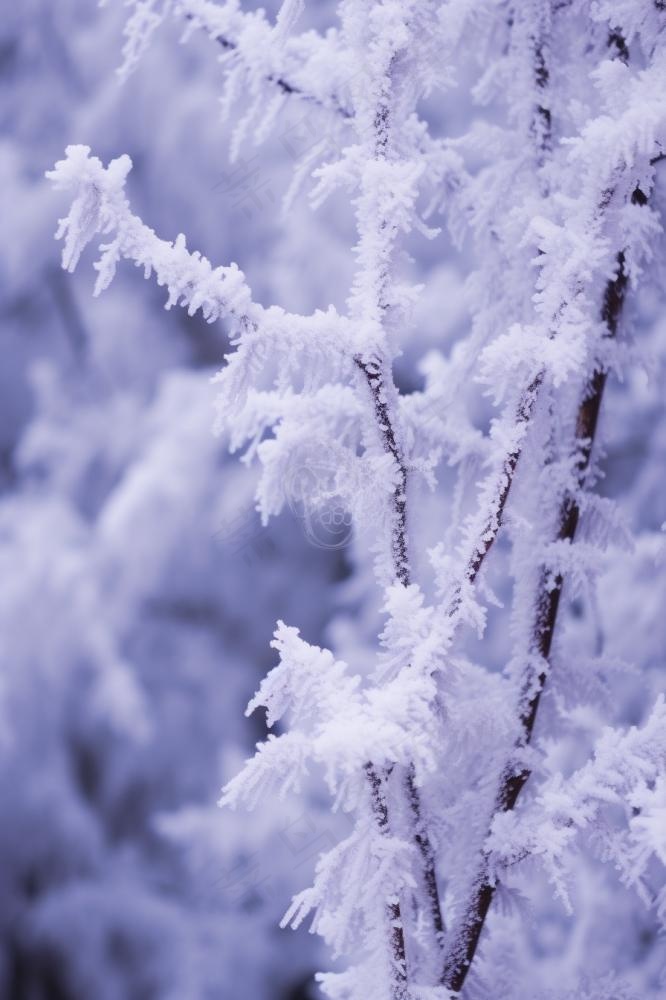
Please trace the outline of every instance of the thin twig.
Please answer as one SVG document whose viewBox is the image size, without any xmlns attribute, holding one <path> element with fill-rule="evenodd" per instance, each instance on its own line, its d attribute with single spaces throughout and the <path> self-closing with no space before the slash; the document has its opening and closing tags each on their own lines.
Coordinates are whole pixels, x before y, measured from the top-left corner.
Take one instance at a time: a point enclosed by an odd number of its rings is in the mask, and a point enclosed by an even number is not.
<svg viewBox="0 0 666 1000">
<path fill-rule="evenodd" d="M 390 951 L 393 968 L 391 977 L 392 985 L 392 1000 L 408 1000 L 406 953 L 404 933 L 400 903 L 396 900 L 389 903 L 387 907 L 389 921 L 391 946 Z M 371 790 L 371 806 L 376 825 L 381 835 L 388 836 L 390 832 L 387 796 L 383 787 L 388 777 L 387 772 L 382 779 L 372 763 L 367 763 L 365 767 Z"/>
<path fill-rule="evenodd" d="M 394 459 L 398 473 L 397 482 L 394 488 L 392 501 L 393 519 L 391 530 L 391 544 L 393 561 L 396 577 L 403 586 L 408 586 L 410 582 L 409 563 L 407 544 L 407 468 L 400 451 L 394 427 L 390 416 L 384 380 L 379 362 L 366 362 L 356 356 L 355 363 L 364 375 L 370 390 L 377 425 L 385 451 Z"/>
<path fill-rule="evenodd" d="M 497 538 L 503 522 L 503 516 L 522 450 L 523 433 L 518 444 L 507 453 L 503 461 L 494 504 L 488 512 L 477 543 L 467 562 L 464 572 L 464 580 L 470 584 L 474 583 L 488 554 Z M 515 426 L 526 430 L 532 418 L 541 387 L 543 383 L 545 373 L 542 369 L 534 377 L 520 397 L 516 413 Z M 447 610 L 447 615 L 452 618 L 456 615 L 462 603 L 462 586 L 457 586 Z"/>
<path fill-rule="evenodd" d="M 347 121 L 351 121 L 353 113 L 343 105 L 335 94 L 330 95 L 328 102 L 308 92 L 301 87 L 288 80 L 284 75 L 278 75 L 271 73 L 267 73 L 264 78 L 265 82 L 275 86 L 284 94 L 313 104 L 321 108 L 333 111 Z M 206 28 L 211 38 L 225 51 L 230 53 L 239 51 L 238 42 L 225 35 Z M 200 24 L 193 14 L 185 14 L 186 20 Z"/>
</svg>

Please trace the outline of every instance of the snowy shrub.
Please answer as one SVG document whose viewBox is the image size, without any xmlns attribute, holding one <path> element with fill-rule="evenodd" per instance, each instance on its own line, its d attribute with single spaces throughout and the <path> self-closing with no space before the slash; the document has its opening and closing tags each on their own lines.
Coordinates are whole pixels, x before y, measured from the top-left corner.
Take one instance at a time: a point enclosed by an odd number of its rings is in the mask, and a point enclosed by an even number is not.
<svg viewBox="0 0 666 1000">
<path fill-rule="evenodd" d="M 263 11 L 243 12 L 238 2 L 134 0 L 126 32 L 123 74 L 135 68 L 163 20 L 181 22 L 188 37 L 206 33 L 221 55 L 223 113 L 238 115 L 229 151 L 236 158 L 251 137 L 261 143 L 294 102 L 315 110 L 327 131 L 300 164 L 288 200 L 307 182 L 314 207 L 343 196 L 355 216 L 354 273 L 345 308 L 325 303 L 309 315 L 259 303 L 237 263 L 213 264 L 180 236 L 162 239 L 132 211 L 126 189 L 132 164 L 125 154 L 105 164 L 85 146 L 71 144 L 47 177 L 72 200 L 59 226 L 65 269 L 73 270 L 88 245 L 101 236 L 95 294 L 108 287 L 122 259 L 132 261 L 166 290 L 166 303 L 226 323 L 232 348 L 216 378 L 218 430 L 261 467 L 255 500 L 265 522 L 294 502 L 294 469 L 313 469 L 315 452 L 332 456 L 336 480 L 328 492 L 352 519 L 357 583 L 381 611 L 331 622 L 335 653 L 303 638 L 298 621 L 277 624 L 272 646 L 279 657 L 247 709 L 265 709 L 271 733 L 223 792 L 222 804 L 252 807 L 323 780 L 333 808 L 350 818 L 349 835 L 319 857 L 313 886 L 296 895 L 282 922 L 296 927 L 306 919 L 348 967 L 318 977 L 331 1000 L 416 1000 L 420 997 L 608 997 L 658 994 L 665 982 L 652 957 L 606 954 L 603 926 L 637 940 L 641 920 L 656 928 L 665 915 L 666 714 L 659 688 L 664 633 L 656 594 L 665 594 L 663 549 L 642 474 L 625 497 L 598 489 L 605 463 L 613 473 L 612 409 L 647 437 L 645 470 L 663 453 L 663 415 L 634 382 L 649 352 L 658 370 L 664 353 L 664 326 L 655 315 L 662 244 L 660 169 L 666 143 L 666 10 L 657 0 L 622 2 L 340 0 L 335 30 L 297 32 L 305 5 L 285 0 L 274 22 Z M 419 307 L 428 291 L 416 283 L 409 256 L 423 240 L 444 245 L 447 228 L 465 266 L 468 321 L 452 340 L 416 357 Z M 544 944 L 531 938 L 529 905 L 545 914 L 552 901 L 543 883 L 553 883 L 567 972 L 552 982 Z M 437 103 L 450 110 L 463 91 L 477 106 L 457 132 L 438 120 Z M 306 518 L 322 498 L 297 490 Z M 598 908 L 579 899 L 584 880 L 595 887 Z M 439 319 L 450 305 L 434 293 Z M 636 917 L 634 895 L 649 915 Z"/>
</svg>

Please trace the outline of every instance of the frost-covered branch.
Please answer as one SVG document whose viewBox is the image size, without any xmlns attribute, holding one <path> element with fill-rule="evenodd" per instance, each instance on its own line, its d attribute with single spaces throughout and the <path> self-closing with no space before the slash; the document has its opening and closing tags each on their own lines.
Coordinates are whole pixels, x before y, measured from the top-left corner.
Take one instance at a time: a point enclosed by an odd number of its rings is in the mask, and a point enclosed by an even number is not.
<svg viewBox="0 0 666 1000">
<path fill-rule="evenodd" d="M 156 30 L 167 16 L 186 22 L 185 40 L 195 30 L 204 31 L 220 49 L 224 75 L 222 99 L 223 117 L 227 118 L 235 104 L 242 99 L 249 104 L 234 132 L 231 151 L 237 151 L 250 126 L 254 126 L 256 138 L 264 136 L 286 100 L 293 98 L 331 113 L 342 122 L 350 121 L 349 81 L 358 70 L 350 61 L 348 50 L 341 45 L 338 33 L 332 30 L 323 37 L 313 30 L 294 36 L 281 26 L 271 24 L 263 10 L 244 11 L 237 0 L 216 3 L 211 0 L 129 0 L 132 11 L 125 27 L 125 42 L 119 75 L 125 80 L 133 72 L 149 45 Z"/>
<path fill-rule="evenodd" d="M 651 801 L 650 793 L 658 789 L 661 796 L 666 779 L 666 705 L 661 695 L 643 726 L 622 733 L 607 729 L 595 746 L 593 759 L 565 779 L 561 774 L 555 774 L 543 782 L 534 801 L 519 813 L 506 810 L 497 813 L 487 844 L 491 865 L 499 867 L 513 860 L 529 856 L 538 858 L 546 867 L 566 901 L 567 896 L 562 877 L 564 857 L 572 848 L 576 838 L 585 833 L 593 840 L 600 833 L 598 816 L 607 806 L 623 806 L 626 815 L 628 840 L 620 834 L 608 842 L 599 837 L 600 854 L 624 869 L 628 881 L 636 884 L 652 853 L 664 864 L 663 838 L 649 822 L 649 812 L 657 803 L 658 797 Z"/>
<path fill-rule="evenodd" d="M 402 309 L 395 273 L 400 233 L 415 225 L 418 178 L 413 162 L 401 147 L 401 125 L 412 115 L 416 95 L 405 92 L 404 81 L 414 57 L 411 50 L 419 16 L 427 23 L 432 14 L 429 3 L 419 9 L 409 2 L 402 11 L 385 4 L 376 4 L 373 15 L 377 23 L 369 38 L 369 79 L 355 88 L 356 127 L 364 160 L 357 209 L 359 240 L 357 251 L 359 265 L 350 302 L 351 313 L 365 329 L 370 348 L 354 359 L 368 386 L 376 432 L 383 451 L 393 462 L 395 476 L 389 515 L 392 580 L 408 589 L 411 582 L 407 517 L 408 473 L 398 421 L 398 395 L 391 373 L 391 331 Z M 429 946 L 436 954 L 443 942 L 444 928 L 437 880 L 435 854 L 425 823 L 414 764 L 410 761 L 404 781 L 408 811 L 411 816 L 411 836 L 420 856 L 419 907 L 430 933 Z M 369 763 L 376 815 L 382 829 L 389 830 L 388 804 L 381 801 L 382 781 Z M 366 44 L 364 27 L 358 22 L 358 13 L 349 5 L 346 13 L 349 36 L 356 39 L 359 53 Z M 394 937 L 393 944 L 395 955 L 404 944 Z M 437 967 L 436 982 L 440 977 L 440 965 L 430 957 L 430 965 Z M 399 903 L 393 922 L 397 926 L 400 916 Z"/>
<path fill-rule="evenodd" d="M 457 938 L 451 943 L 447 958 L 447 983 L 454 991 L 461 989 L 473 960 L 480 936 L 497 887 L 496 874 L 492 871 L 484 845 L 484 856 L 480 871 L 472 881 L 472 897 L 464 910 L 464 916 L 457 931 Z M 584 490 L 607 373 L 598 367 L 585 388 L 576 421 L 575 474 L 577 489 Z M 533 626 L 535 654 L 541 664 L 547 664 L 550 655 L 564 581 L 563 573 L 552 574 L 547 568 L 542 568 L 535 601 L 535 620 Z M 530 744 L 541 697 L 547 678 L 546 668 L 542 667 L 537 679 L 527 676 L 524 681 L 519 713 L 519 736 L 515 747 L 519 753 Z M 624 255 L 619 253 L 617 276 L 608 283 L 604 296 L 602 315 L 610 337 L 615 336 L 627 286 L 627 279 L 623 269 Z M 529 767 L 517 767 L 512 760 L 504 769 L 496 799 L 495 816 L 511 812 L 530 774 Z M 560 504 L 558 538 L 562 542 L 573 543 L 580 516 L 580 506 L 574 495 L 566 495 Z"/>
<path fill-rule="evenodd" d="M 73 193 L 74 200 L 67 216 L 60 220 L 56 238 L 64 240 L 62 263 L 64 269 L 73 273 L 85 248 L 98 234 L 114 236 L 111 242 L 102 244 L 100 258 L 94 266 L 98 274 L 93 294 L 98 295 L 111 284 L 120 258 L 129 259 L 144 269 L 146 279 L 154 273 L 158 284 L 168 289 L 167 309 L 177 304 L 186 306 L 191 316 L 200 309 L 208 323 L 221 317 L 231 319 L 236 328 L 258 326 L 259 312 L 253 304 L 244 276 L 235 264 L 214 269 L 206 258 L 197 253 L 188 253 L 184 235 L 179 235 L 173 244 L 160 240 L 152 230 L 131 213 L 125 193 L 125 182 L 133 164 L 127 154 L 113 160 L 106 169 L 97 157 L 91 157 L 88 146 L 68 146 L 65 159 L 58 162 L 46 175 L 58 189 Z"/>
<path fill-rule="evenodd" d="M 561 385 L 594 348 L 595 341 L 605 336 L 605 325 L 590 320 L 589 292 L 608 269 L 610 257 L 613 269 L 627 242 L 627 223 L 634 227 L 631 237 L 639 248 L 645 245 L 645 226 L 649 232 L 655 222 L 648 213 L 642 218 L 626 211 L 626 205 L 635 205 L 634 191 L 649 188 L 654 170 L 653 155 L 660 148 L 665 117 L 654 107 L 654 88 L 665 72 L 659 63 L 640 78 L 624 117 L 615 124 L 616 144 L 608 143 L 615 157 L 605 164 L 605 176 L 599 181 L 595 152 L 599 134 L 595 121 L 588 125 L 582 138 L 573 144 L 572 167 L 589 164 L 590 176 L 583 197 L 573 203 L 565 221 L 556 226 L 539 218 L 532 221 L 539 254 L 536 288 L 537 322 L 532 328 L 516 328 L 498 337 L 485 351 L 482 362 L 483 380 L 511 398 L 503 415 L 492 428 L 499 456 L 481 487 L 477 512 L 468 519 L 461 548 L 462 578 L 473 584 L 500 530 L 504 511 L 527 433 L 544 383 Z M 446 604 L 449 617 L 458 615 L 464 587 L 462 582 L 455 587 Z M 636 105 L 644 106 L 644 102 L 653 102 L 653 117 L 646 113 L 651 126 L 647 137 L 644 122 L 636 120 Z M 527 368 L 526 388 L 517 395 L 510 391 L 510 373 L 516 375 Z M 583 223 L 578 232 L 586 239 L 576 240 L 576 218 Z"/>
<path fill-rule="evenodd" d="M 620 147 L 617 166 L 609 170 L 611 187 L 604 188 L 595 198 L 597 218 L 607 217 L 606 227 L 615 229 L 615 274 L 606 282 L 600 314 L 602 342 L 612 340 L 616 334 L 628 283 L 626 256 L 627 231 L 622 227 L 617 231 L 612 211 L 620 190 L 627 206 L 645 207 L 647 199 L 643 189 L 650 191 L 650 182 L 645 180 L 644 170 L 653 167 L 655 156 L 650 152 L 660 147 L 662 122 L 652 136 L 651 143 L 645 144 L 643 136 L 637 136 L 636 151 L 643 163 L 643 170 L 626 171 L 626 138 Z M 539 572 L 531 631 L 532 643 L 526 656 L 527 666 L 521 686 L 517 747 L 518 757 L 522 756 L 531 739 L 541 696 L 545 683 L 564 579 L 564 572 L 543 566 Z M 593 360 L 591 374 L 584 386 L 576 418 L 573 448 L 572 488 L 564 491 L 556 519 L 556 544 L 570 546 L 574 540 L 580 516 L 580 501 L 576 498 L 585 489 L 607 370 L 598 360 Z M 447 951 L 447 985 L 454 990 L 461 989 L 471 965 L 483 926 L 496 889 L 495 877 L 490 870 L 484 847 L 480 870 L 470 880 L 470 898 L 463 904 L 461 916 Z M 503 770 L 494 811 L 496 815 L 512 811 L 530 773 L 530 769 L 511 760 Z M 584 286 L 577 277 L 572 287 L 573 300 L 582 295 Z M 642 220 L 634 216 L 636 224 L 633 240 L 645 224 L 652 224 L 648 215 Z M 568 308 L 568 298 L 562 300 L 555 314 L 560 319 Z M 652 72 L 658 77 L 664 71 L 658 63 Z M 559 278 L 565 272 L 561 266 L 556 272 Z M 632 178 L 640 183 L 632 188 Z M 598 134 L 592 125 L 589 133 Z M 494 540 L 496 532 L 487 535 Z"/>
<path fill-rule="evenodd" d="M 218 378 L 224 389 L 224 409 L 220 405 L 220 420 L 227 410 L 239 410 L 250 386 L 265 366 L 277 364 L 276 381 L 283 386 L 290 378 L 307 379 L 312 387 L 330 381 L 335 374 L 352 373 L 355 342 L 345 340 L 352 335 L 349 323 L 332 310 L 307 317 L 290 314 L 277 307 L 265 308 L 254 302 L 242 271 L 234 264 L 214 268 L 201 253 L 188 251 L 183 234 L 172 243 L 162 240 L 131 211 L 123 188 L 132 163 L 127 155 L 112 161 L 106 169 L 86 146 L 69 146 L 65 158 L 46 174 L 56 187 L 75 194 L 69 214 L 60 221 L 57 237 L 64 240 L 63 267 L 73 272 L 86 246 L 99 234 L 111 238 L 100 246 L 95 295 L 109 287 L 120 259 L 127 259 L 143 269 L 146 278 L 154 274 L 158 284 L 167 288 L 168 296 L 165 308 L 181 305 L 192 315 L 199 309 L 208 322 L 226 319 L 236 349 Z"/>
<path fill-rule="evenodd" d="M 379 362 L 371 363 L 357 357 L 356 362 L 366 379 L 369 387 L 377 426 L 386 453 L 393 459 L 397 472 L 397 480 L 393 491 L 390 523 L 392 556 L 395 578 L 402 587 L 408 588 L 411 582 L 408 549 L 407 504 L 408 474 L 403 454 L 398 444 L 396 428 L 389 409 L 388 394 L 396 395 L 396 391 Z M 423 887 L 425 895 L 425 908 L 432 932 L 432 940 L 436 948 L 443 946 L 444 925 L 437 881 L 435 854 L 425 822 L 414 766 L 410 761 L 405 781 L 407 800 L 412 819 L 412 836 L 421 857 Z M 388 808 L 382 797 L 382 783 L 373 766 L 370 762 L 367 766 L 372 785 L 376 816 L 382 829 L 388 826 Z"/>
<path fill-rule="evenodd" d="M 190 21 L 190 29 L 202 29 L 229 57 L 226 71 L 236 75 L 243 74 L 251 81 L 251 92 L 255 92 L 263 81 L 286 97 L 292 97 L 332 111 L 346 119 L 353 117 L 349 102 L 349 80 L 354 72 L 346 50 L 341 45 L 337 32 L 331 31 L 324 37 L 312 31 L 296 36 L 290 35 L 277 45 L 276 28 L 268 22 L 263 11 L 243 12 L 237 2 L 214 3 L 210 0 L 178 0 L 173 13 Z M 238 81 L 233 79 L 226 84 L 230 91 L 237 91 Z"/>
<path fill-rule="evenodd" d="M 406 767 L 417 757 L 419 769 L 432 770 L 436 723 L 430 709 L 435 690 L 433 681 L 413 672 L 408 681 L 401 677 L 380 688 L 363 688 L 359 678 L 350 674 L 346 664 L 335 660 L 331 653 L 303 642 L 296 630 L 279 623 L 273 643 L 281 662 L 267 675 L 247 712 L 265 705 L 270 727 L 288 712 L 291 731 L 268 740 L 225 789 L 223 803 L 254 805 L 260 797 L 276 791 L 282 794 L 299 785 L 311 761 L 323 767 L 332 795 L 342 807 L 359 813 L 352 843 L 364 842 L 362 857 L 351 860 L 349 870 L 341 871 L 333 862 L 349 846 L 340 845 L 321 860 L 314 886 L 298 895 L 284 921 L 297 925 L 312 911 L 315 926 L 323 932 L 338 953 L 350 949 L 355 927 L 366 930 L 368 956 L 386 970 L 386 991 L 400 1000 L 408 997 L 405 940 L 400 894 L 414 890 L 411 874 L 413 848 L 393 830 L 388 805 L 396 766 Z M 336 892 L 330 893 L 331 865 L 336 874 Z M 367 891 L 371 883 L 377 888 L 374 894 Z"/>
</svg>

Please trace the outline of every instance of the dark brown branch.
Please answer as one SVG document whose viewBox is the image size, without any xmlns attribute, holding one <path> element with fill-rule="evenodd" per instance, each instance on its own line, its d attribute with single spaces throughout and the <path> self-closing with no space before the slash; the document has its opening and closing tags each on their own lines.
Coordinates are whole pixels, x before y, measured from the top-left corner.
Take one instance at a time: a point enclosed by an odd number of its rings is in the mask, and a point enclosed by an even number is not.
<svg viewBox="0 0 666 1000">
<path fill-rule="evenodd" d="M 420 795 L 416 786 L 413 765 L 409 770 L 407 777 L 407 789 L 408 799 L 414 819 L 414 839 L 422 859 L 424 885 L 430 911 L 430 917 L 437 943 L 442 950 L 444 945 L 445 928 L 442 913 L 436 876 L 436 862 L 432 843 L 429 837 L 422 812 Z"/>
<path fill-rule="evenodd" d="M 370 391 L 377 424 L 385 451 L 394 459 L 398 473 L 398 480 L 393 492 L 393 522 L 391 528 L 391 546 L 396 577 L 403 586 L 409 586 L 410 580 L 407 541 L 407 469 L 402 457 L 389 411 L 384 380 L 379 362 L 366 362 L 357 356 L 355 363 L 365 377 Z"/>
<path fill-rule="evenodd" d="M 487 858 L 484 853 L 474 884 L 473 894 L 446 957 L 444 983 L 450 989 L 458 991 L 462 988 L 476 951 L 485 920 L 494 896 L 495 888 L 488 876 Z M 597 369 L 590 379 L 579 408 L 576 427 L 577 453 L 576 470 L 579 489 L 584 489 L 607 376 L 605 371 Z M 535 650 L 546 663 L 550 655 L 557 619 L 564 580 L 560 573 L 553 578 L 544 568 L 541 575 L 535 605 L 534 642 Z M 601 305 L 601 318 L 606 327 L 608 339 L 616 336 L 627 288 L 624 251 L 619 251 L 616 260 L 616 276 L 607 283 Z M 489 550 L 498 534 L 507 497 L 520 454 L 519 449 L 506 460 L 507 482 L 501 494 L 496 516 L 489 518 L 489 529 L 470 564 L 468 579 L 473 582 Z M 541 671 L 531 696 L 529 682 L 525 687 L 523 705 L 519 718 L 521 734 L 516 747 L 525 747 L 530 743 L 541 697 L 546 681 L 546 673 Z M 516 772 L 507 766 L 500 784 L 493 813 L 512 810 L 530 774 L 529 768 Z M 558 539 L 574 543 L 581 510 L 574 497 L 569 495 L 562 500 L 559 516 Z M 631 204 L 645 206 L 648 198 L 639 186 L 631 194 Z M 457 590 L 448 613 L 453 615 L 461 604 L 461 594 Z M 543 376 L 541 372 L 531 385 L 534 396 L 538 393 Z M 650 165 L 655 166 L 666 158 L 666 154 L 660 153 L 650 159 Z M 523 410 L 523 420 L 529 422 L 534 401 Z M 615 190 L 610 189 L 600 208 L 605 210 Z"/>
<path fill-rule="evenodd" d="M 446 962 L 445 983 L 451 990 L 458 991 L 462 988 L 476 951 L 485 920 L 495 893 L 495 886 L 489 879 L 487 860 L 485 854 L 475 884 L 476 888 Z M 590 462 L 607 375 L 603 369 L 597 368 L 589 380 L 578 411 L 575 435 L 577 444 L 576 477 L 578 489 L 584 489 Z M 545 566 L 541 572 L 535 604 L 533 635 L 534 650 L 545 665 L 550 657 L 564 582 L 563 574 L 553 577 Z M 617 254 L 617 274 L 606 286 L 602 304 L 601 317 L 606 326 L 608 338 L 615 337 L 627 290 L 624 253 Z M 516 749 L 526 747 L 531 741 L 540 701 L 546 682 L 545 668 L 539 675 L 531 695 L 531 679 L 527 680 L 523 694 L 524 701 L 520 714 L 520 735 Z M 517 772 L 508 764 L 500 783 L 494 814 L 512 810 L 531 773 L 527 767 Z M 561 503 L 558 520 L 559 525 L 557 539 L 574 543 L 580 516 L 580 507 L 574 495 L 566 494 Z M 637 188 L 632 198 L 635 203 L 645 204 L 645 195 Z"/>
<path fill-rule="evenodd" d="M 391 417 L 387 392 L 394 387 L 388 365 L 379 358 L 365 359 L 357 355 L 354 360 L 369 390 L 377 429 L 385 452 L 393 458 L 398 472 L 398 479 L 393 491 L 391 537 L 392 562 L 396 579 L 405 587 L 409 586 L 410 578 L 407 537 L 407 496 L 408 474 Z M 416 786 L 414 765 L 408 767 L 407 782 L 408 806 L 411 810 L 413 823 L 412 833 L 423 862 L 423 879 L 429 898 L 429 908 L 438 915 L 433 920 L 435 937 L 441 943 L 442 921 L 432 847 L 423 823 L 418 790 Z M 395 1000 L 409 1000 L 408 973 L 400 903 L 397 899 L 388 906 L 388 918 L 391 929 L 390 941 L 393 968 L 392 989 Z M 374 156 L 377 161 L 384 161 L 388 158 L 390 133 L 392 125 L 389 100 L 392 72 L 396 57 L 395 51 L 390 61 L 388 74 L 375 110 L 374 123 Z M 390 829 L 386 795 L 382 793 L 382 778 L 385 782 L 390 770 L 378 775 L 370 761 L 366 767 L 372 789 L 374 816 L 380 831 Z M 384 292 L 389 279 L 388 254 L 382 265 L 382 275 L 376 303 L 380 316 L 386 307 Z M 379 230 L 386 232 L 389 222 L 385 217 L 379 220 Z"/>
<path fill-rule="evenodd" d="M 355 363 L 364 376 L 370 391 L 377 425 L 385 451 L 394 459 L 398 472 L 398 480 L 393 492 L 393 522 L 391 528 L 391 548 L 396 577 L 403 586 L 408 586 L 410 582 L 407 523 L 407 496 L 408 472 L 398 442 L 390 413 L 381 366 L 379 362 L 366 362 L 357 356 Z M 422 861 L 422 875 L 434 937 L 439 947 L 443 947 L 444 927 L 436 875 L 435 854 L 425 825 L 419 792 L 415 782 L 415 770 L 411 764 L 406 777 L 406 787 L 408 803 L 413 819 L 413 836 Z"/>
<path fill-rule="evenodd" d="M 497 489 L 497 501 L 487 516 L 477 544 L 464 571 L 465 581 L 470 584 L 474 583 L 488 554 L 497 538 L 502 525 L 504 512 L 522 450 L 522 441 L 508 452 L 504 459 Z M 526 428 L 531 420 L 544 377 L 544 372 L 540 371 L 532 380 L 520 398 L 516 413 L 516 426 Z M 447 610 L 447 615 L 452 618 L 456 615 L 462 604 L 462 586 L 457 586 Z"/>
<path fill-rule="evenodd" d="M 391 993 L 392 1000 L 409 1000 L 405 942 L 400 903 L 395 900 L 386 906 L 390 932 L 391 954 L 392 958 Z M 364 766 L 370 787 L 372 812 L 379 832 L 386 837 L 390 832 L 386 790 L 382 787 L 385 783 L 387 775 L 382 779 L 373 765 L 369 763 Z"/>
<path fill-rule="evenodd" d="M 504 511 L 518 463 L 522 450 L 521 444 L 507 454 L 504 462 L 502 483 L 499 490 L 496 510 L 490 514 L 484 528 L 480 541 L 468 566 L 466 576 L 469 583 L 474 583 L 484 561 L 498 535 L 501 526 Z M 529 425 L 543 380 L 545 372 L 541 371 L 534 377 L 521 397 L 516 414 L 516 426 Z"/>
</svg>

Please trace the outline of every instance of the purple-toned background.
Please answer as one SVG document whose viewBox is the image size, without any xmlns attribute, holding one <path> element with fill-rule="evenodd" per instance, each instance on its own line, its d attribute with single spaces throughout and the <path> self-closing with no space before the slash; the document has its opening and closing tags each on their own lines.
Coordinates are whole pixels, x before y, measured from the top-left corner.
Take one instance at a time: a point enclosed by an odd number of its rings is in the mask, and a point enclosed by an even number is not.
<svg viewBox="0 0 666 1000">
<path fill-rule="evenodd" d="M 269 140 L 244 148 L 236 164 L 229 163 L 230 126 L 219 124 L 220 68 L 211 41 L 199 36 L 180 46 L 177 26 L 163 26 L 134 74 L 122 86 L 117 77 L 125 12 L 118 2 L 101 9 L 88 0 L 18 0 L 4 10 L 0 25 L 0 183 L 3 228 L 0 282 L 0 998 L 6 1000 L 305 1000 L 314 970 L 328 964 L 314 936 L 277 929 L 292 894 L 308 884 L 317 855 L 346 832 L 346 818 L 332 815 L 314 788 L 246 815 L 220 812 L 215 803 L 221 787 L 263 734 L 261 720 L 243 718 L 244 707 L 274 658 L 269 645 L 276 619 L 297 625 L 309 641 L 349 643 L 350 630 L 376 635 L 376 611 L 361 594 L 369 560 L 357 552 L 344 512 L 328 510 L 315 522 L 304 513 L 297 479 L 290 509 L 263 528 L 253 507 L 254 476 L 212 433 L 213 376 L 227 348 L 225 326 L 163 309 L 165 293 L 126 263 L 105 295 L 93 300 L 90 258 L 71 276 L 63 273 L 53 233 L 66 205 L 43 178 L 68 143 L 86 143 L 104 162 L 126 151 L 134 162 L 129 188 L 134 210 L 165 239 L 181 232 L 215 263 L 239 262 L 258 300 L 305 312 L 345 301 L 352 275 L 353 212 L 341 194 L 314 215 L 302 193 L 284 216 L 280 201 L 308 148 L 326 135 L 326 120 L 298 104 L 288 105 Z M 666 517 L 662 480 L 666 436 L 654 418 L 659 402 L 659 378 L 650 389 L 636 375 L 637 390 L 612 386 L 605 491 L 624 498 L 624 511 L 635 526 L 657 531 Z M 414 388 L 415 360 L 434 346 L 445 349 L 469 322 L 461 290 L 470 262 L 442 237 L 414 243 L 413 274 L 426 285 L 397 377 L 402 389 Z M 534 954 L 554 968 L 571 952 L 572 922 L 547 895 L 532 930 Z M 655 668 L 663 655 L 664 633 L 653 617 L 641 632 L 644 665 Z M 472 111 L 455 95 L 430 111 L 455 134 Z M 620 581 L 611 575 L 603 584 L 612 593 L 650 570 L 653 553 L 646 542 Z M 658 329 L 658 304 L 649 297 L 633 308 L 638 330 Z M 508 652 L 491 616 L 485 660 L 500 665 Z M 438 524 L 437 497 L 422 496 L 417 532 Z M 625 684 L 626 722 L 644 706 L 641 686 Z M 326 25 L 333 15 L 327 2 L 308 6 L 304 23 Z M 625 918 L 644 924 L 644 949 L 653 944 L 654 929 L 638 904 Z M 309 489 L 327 476 L 326 458 L 303 471 Z M 443 469 L 440 498 L 450 486 Z M 645 960 L 625 953 L 622 964 Z"/>
</svg>

